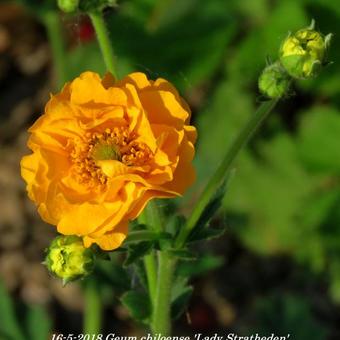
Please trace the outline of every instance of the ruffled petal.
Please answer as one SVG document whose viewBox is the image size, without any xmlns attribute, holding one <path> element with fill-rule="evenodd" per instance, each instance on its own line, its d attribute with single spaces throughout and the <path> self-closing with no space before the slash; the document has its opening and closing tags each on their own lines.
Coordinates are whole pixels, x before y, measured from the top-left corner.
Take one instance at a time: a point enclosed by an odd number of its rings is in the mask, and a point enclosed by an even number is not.
<svg viewBox="0 0 340 340">
<path fill-rule="evenodd" d="M 125 239 L 128 232 L 128 221 L 124 221 L 117 225 L 115 229 L 97 238 L 93 238 L 90 236 L 84 236 L 83 239 L 84 245 L 85 247 L 89 247 L 94 243 L 98 245 L 101 249 L 108 251 L 113 250 L 121 246 L 121 245 Z"/>
</svg>

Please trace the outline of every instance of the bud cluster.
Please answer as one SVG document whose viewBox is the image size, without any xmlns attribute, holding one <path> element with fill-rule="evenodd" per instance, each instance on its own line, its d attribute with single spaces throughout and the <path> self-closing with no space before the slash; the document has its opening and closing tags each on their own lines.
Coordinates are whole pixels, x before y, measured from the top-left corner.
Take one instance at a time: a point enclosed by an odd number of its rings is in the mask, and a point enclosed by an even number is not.
<svg viewBox="0 0 340 340">
<path fill-rule="evenodd" d="M 288 93 L 289 87 L 292 79 L 306 79 L 314 77 L 319 73 L 322 67 L 326 64 L 325 59 L 330 43 L 332 34 L 324 35 L 314 29 L 315 23 L 314 19 L 309 27 L 299 30 L 293 34 L 289 34 L 282 44 L 279 53 L 279 60 L 273 64 L 266 67 L 259 78 L 259 88 L 262 94 L 270 98 L 279 98 Z"/>
</svg>

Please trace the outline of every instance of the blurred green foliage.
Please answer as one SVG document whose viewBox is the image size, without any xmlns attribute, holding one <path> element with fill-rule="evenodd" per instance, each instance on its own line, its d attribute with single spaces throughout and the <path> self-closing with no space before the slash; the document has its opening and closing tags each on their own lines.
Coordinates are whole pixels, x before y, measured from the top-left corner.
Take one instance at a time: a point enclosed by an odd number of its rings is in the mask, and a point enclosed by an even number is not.
<svg viewBox="0 0 340 340">
<path fill-rule="evenodd" d="M 290 334 L 288 338 L 322 340 L 326 338 L 328 332 L 313 318 L 308 302 L 300 297 L 292 295 L 273 295 L 268 298 L 257 301 L 253 306 L 255 318 L 249 322 L 251 326 L 244 330 L 246 335 L 256 333 L 270 335 L 274 332 L 275 335 L 286 336 Z"/>
<path fill-rule="evenodd" d="M 280 44 L 289 32 L 308 25 L 312 17 L 323 33 L 335 33 L 335 38 L 328 55 L 335 63 L 324 69 L 318 78 L 296 83 L 296 96 L 285 100 L 275 110 L 264 128 L 244 151 L 237 164 L 235 173 L 224 201 L 222 216 L 231 227 L 228 232 L 236 235 L 249 249 L 265 255 L 285 254 L 329 279 L 330 292 L 334 300 L 340 302 L 340 156 L 340 45 L 336 40 L 340 33 L 340 7 L 337 0 L 284 0 L 280 1 L 262 0 L 120 0 L 117 9 L 106 12 L 112 42 L 118 59 L 118 72 L 121 77 L 131 71 L 144 71 L 152 78 L 163 77 L 173 82 L 192 103 L 194 113 L 193 118 L 199 132 L 196 162 L 199 177 L 187 200 L 194 198 L 218 164 L 237 132 L 258 104 L 257 78 L 265 65 L 265 58 L 270 55 L 274 61 L 277 57 Z M 96 42 L 79 42 L 67 52 L 68 79 L 72 79 L 82 71 L 91 70 L 104 74 L 105 68 Z M 278 324 L 284 318 L 282 332 L 292 328 L 290 321 L 298 322 L 292 312 L 308 316 L 306 302 L 290 297 L 283 305 Z M 194 268 L 200 273 L 219 265 L 219 258 L 206 258 L 196 267 L 188 266 L 179 268 L 182 273 Z M 275 303 L 268 302 L 269 306 L 259 307 L 265 315 L 275 316 Z M 187 298 L 191 288 L 184 285 L 176 297 Z M 313 339 L 323 339 L 325 333 L 316 326 Z M 115 281 L 116 277 L 102 267 L 101 275 Z M 306 332 L 298 339 L 310 339 L 307 325 Z M 129 295 L 127 305 L 135 300 Z"/>
<path fill-rule="evenodd" d="M 27 339 L 44 340 L 48 339 L 51 329 L 51 322 L 44 308 L 40 306 L 29 305 L 17 305 L 6 291 L 1 282 L 0 283 L 0 313 L 1 317 L 0 330 L 0 339 L 7 340 L 23 340 Z M 20 317 L 18 312 L 20 308 Z"/>
</svg>

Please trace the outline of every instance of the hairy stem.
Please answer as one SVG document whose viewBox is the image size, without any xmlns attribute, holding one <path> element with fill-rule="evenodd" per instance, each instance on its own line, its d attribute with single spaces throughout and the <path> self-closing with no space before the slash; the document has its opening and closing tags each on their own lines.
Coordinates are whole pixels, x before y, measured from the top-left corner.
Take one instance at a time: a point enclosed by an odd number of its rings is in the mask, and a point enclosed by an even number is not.
<svg viewBox="0 0 340 340">
<path fill-rule="evenodd" d="M 162 213 L 159 208 L 156 201 L 154 200 L 150 200 L 152 201 L 149 201 L 145 209 L 145 213 L 147 221 L 147 223 L 154 231 L 159 232 L 163 231 L 164 228 L 163 221 Z"/>
<path fill-rule="evenodd" d="M 147 255 L 143 258 L 146 271 L 149 292 L 152 309 L 152 314 L 150 327 L 153 333 L 156 334 L 169 335 L 171 328 L 171 296 L 173 276 L 175 265 L 175 260 L 170 256 L 166 250 L 157 251 L 158 257 L 158 262 L 155 258 L 155 251 L 153 250 L 151 254 Z M 164 226 L 162 212 L 154 200 L 149 202 L 147 206 L 139 218 L 139 222 L 146 224 L 151 229 L 155 231 L 160 232 L 164 230 Z"/>
<path fill-rule="evenodd" d="M 97 38 L 101 51 L 107 70 L 112 73 L 113 77 L 117 78 L 115 67 L 115 59 L 112 46 L 109 37 L 107 29 L 104 21 L 103 16 L 101 11 L 93 11 L 88 13 L 90 17 L 97 36 Z"/>
<path fill-rule="evenodd" d="M 151 304 L 153 307 L 155 296 L 156 296 L 157 280 L 157 265 L 155 257 L 155 252 L 154 250 L 149 254 L 144 256 L 143 260 L 145 269 L 146 276 L 148 284 L 149 295 Z M 139 222 L 146 225 L 150 228 L 154 229 L 150 226 L 150 215 L 147 210 L 151 208 L 146 207 L 138 219 Z"/>
<path fill-rule="evenodd" d="M 145 256 L 144 257 L 144 262 L 148 284 L 149 294 L 151 305 L 153 305 L 156 296 L 157 282 L 157 265 L 155 257 L 155 253 L 153 250 L 151 253 Z"/>
<path fill-rule="evenodd" d="M 170 335 L 171 331 L 171 297 L 173 278 L 174 271 L 176 263 L 175 259 L 166 251 L 160 251 L 158 257 L 159 255 L 158 270 L 158 277 L 156 293 L 153 310 L 151 324 L 151 329 L 154 335 L 159 334 L 166 336 Z"/>
</svg>

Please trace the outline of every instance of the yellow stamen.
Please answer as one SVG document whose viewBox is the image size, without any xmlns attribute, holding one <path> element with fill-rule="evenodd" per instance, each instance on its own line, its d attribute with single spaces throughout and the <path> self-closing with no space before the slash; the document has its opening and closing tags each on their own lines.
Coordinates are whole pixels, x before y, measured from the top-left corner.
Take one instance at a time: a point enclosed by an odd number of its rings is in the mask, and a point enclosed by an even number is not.
<svg viewBox="0 0 340 340">
<path fill-rule="evenodd" d="M 75 173 L 77 180 L 81 183 L 85 183 L 91 187 L 101 185 L 105 185 L 107 181 L 106 175 L 102 172 L 101 168 L 97 165 L 97 161 L 102 160 L 118 160 L 128 166 L 142 166 L 149 162 L 152 156 L 152 153 L 148 146 L 143 143 L 136 140 L 137 135 L 129 132 L 127 128 L 121 127 L 116 127 L 112 129 L 106 128 L 104 132 L 100 132 L 87 133 L 84 140 L 77 140 L 70 143 L 73 149 L 71 152 L 71 159 L 74 165 Z"/>
</svg>

